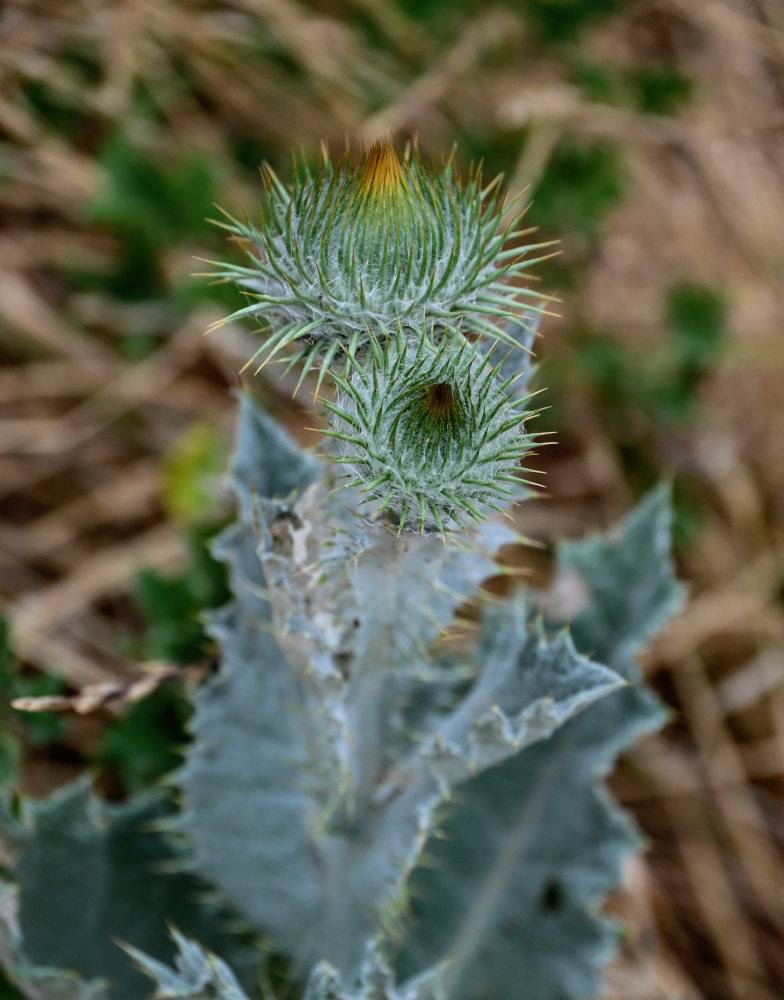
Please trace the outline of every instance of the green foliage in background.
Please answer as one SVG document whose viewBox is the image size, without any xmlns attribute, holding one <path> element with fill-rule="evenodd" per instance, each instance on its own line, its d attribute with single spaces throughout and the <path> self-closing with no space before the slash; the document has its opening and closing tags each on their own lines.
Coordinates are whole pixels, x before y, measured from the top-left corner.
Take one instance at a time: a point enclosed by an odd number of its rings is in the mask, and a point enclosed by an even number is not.
<svg viewBox="0 0 784 1000">
<path fill-rule="evenodd" d="M 209 518 L 215 509 L 225 462 L 225 445 L 221 432 L 213 425 L 205 422 L 193 424 L 177 441 L 166 457 L 162 471 L 162 499 L 168 515 L 176 522 L 186 525 L 194 525 Z"/>
<path fill-rule="evenodd" d="M 582 30 L 619 9 L 627 0 L 524 0 L 524 12 L 539 36 L 543 41 L 554 43 L 573 42 Z"/>
<path fill-rule="evenodd" d="M 178 439 L 165 461 L 162 472 L 162 497 L 168 513 L 180 526 L 185 538 L 187 560 L 181 571 L 165 574 L 148 568 L 137 575 L 134 586 L 134 596 L 142 625 L 134 636 L 128 638 L 125 653 L 137 661 L 162 661 L 181 665 L 210 664 L 214 654 L 213 645 L 205 630 L 205 612 L 224 604 L 229 597 L 225 567 L 210 554 L 210 545 L 221 524 L 214 521 L 219 481 L 224 465 L 222 437 L 214 426 L 197 423 Z M 181 682 L 174 679 L 125 709 L 120 716 L 108 722 L 91 757 L 92 764 L 126 795 L 152 786 L 179 764 L 187 739 L 187 725 L 191 714 L 189 700 Z"/>
<path fill-rule="evenodd" d="M 606 213 L 622 199 L 625 189 L 621 154 L 615 146 L 606 142 L 591 142 L 566 139 L 558 146 L 536 186 L 532 196 L 531 220 L 547 232 L 576 234 L 591 242 L 597 238 Z"/>
<path fill-rule="evenodd" d="M 589 332 L 582 335 L 576 343 L 581 375 L 595 395 L 596 406 L 609 422 L 614 439 L 623 441 L 625 427 L 633 434 L 641 419 L 647 419 L 651 425 L 662 424 L 678 427 L 693 419 L 698 402 L 698 388 L 703 379 L 720 362 L 726 335 L 726 304 L 716 291 L 702 285 L 682 283 L 675 286 L 668 293 L 665 304 L 666 339 L 656 344 L 652 356 L 646 346 L 645 354 L 626 346 L 617 338 Z"/>
<path fill-rule="evenodd" d="M 10 702 L 17 698 L 61 694 L 66 685 L 59 678 L 45 673 L 23 674 L 19 669 L 13 653 L 11 631 L 8 621 L 0 616 L 0 790 L 13 787 L 18 778 L 18 766 L 25 747 L 43 746 L 57 740 L 63 733 L 67 724 L 63 718 L 50 712 L 28 714 L 16 711 L 10 707 Z"/>
<path fill-rule="evenodd" d="M 213 656 L 213 644 L 205 632 L 205 611 L 223 605 L 229 597 L 225 567 L 210 554 L 209 544 L 218 529 L 213 525 L 191 526 L 187 531 L 188 562 L 180 572 L 165 575 L 149 569 L 138 574 L 135 583 L 135 596 L 142 619 L 142 628 L 125 651 L 139 661 L 156 660 L 183 665 L 210 664 Z M 188 739 L 187 726 L 192 711 L 181 681 L 171 681 L 138 702 L 127 707 L 121 716 L 107 724 L 92 757 L 93 763 L 125 792 L 136 792 L 153 785 L 178 764 Z"/>
<path fill-rule="evenodd" d="M 145 622 L 145 628 L 135 647 L 139 659 L 160 659 L 183 664 L 199 662 L 209 653 L 209 643 L 204 630 L 203 613 L 206 609 L 219 606 L 227 600 L 228 592 L 224 567 L 211 557 L 207 544 L 216 531 L 216 525 L 193 527 L 186 537 L 188 561 L 182 570 L 171 574 L 163 574 L 153 570 L 143 570 L 136 579 L 135 596 Z"/>
<path fill-rule="evenodd" d="M 695 87 L 693 80 L 678 67 L 662 62 L 657 62 L 621 68 L 577 57 L 570 66 L 570 77 L 590 101 L 629 107 L 648 114 L 674 115 L 694 97 Z"/>
<path fill-rule="evenodd" d="M 187 738 L 187 725 L 191 712 L 181 683 L 170 682 L 125 709 L 121 716 L 106 725 L 97 748 L 92 756 L 92 762 L 126 794 L 136 793 L 153 786 L 179 764 Z"/>
<path fill-rule="evenodd" d="M 582 31 L 621 8 L 628 0 L 502 0 L 500 2 L 521 13 L 535 36 L 538 43 L 557 45 L 574 42 Z M 480 12 L 483 8 L 482 0 L 396 0 L 397 5 L 411 17 L 428 21 L 438 19 L 442 24 L 445 17 L 457 21 L 457 16 Z"/>
<path fill-rule="evenodd" d="M 652 342 L 625 343 L 621 337 L 592 330 L 576 330 L 571 339 L 572 356 L 548 366 L 549 393 L 554 407 L 545 417 L 554 426 L 565 419 L 570 394 L 588 392 L 593 411 L 598 415 L 633 489 L 643 491 L 661 476 L 660 442 L 664 433 L 681 433 L 699 418 L 700 387 L 721 362 L 727 338 L 727 303 L 723 293 L 695 282 L 680 282 L 669 288 L 662 308 L 665 336 Z M 686 469 L 678 475 L 674 490 L 675 521 L 674 538 L 679 547 L 692 543 L 699 532 L 704 510 L 697 485 Z"/>
<path fill-rule="evenodd" d="M 69 266 L 64 272 L 69 281 L 88 289 L 99 291 L 121 301 L 138 301 L 153 298 L 167 298 L 176 306 L 181 295 L 195 295 L 190 286 L 172 287 L 167 276 L 164 255 L 173 247 L 181 246 L 184 241 L 209 239 L 209 226 L 205 219 L 212 213 L 218 187 L 215 169 L 206 155 L 194 152 L 169 159 L 151 154 L 131 142 L 120 132 L 107 137 L 97 155 L 97 164 L 101 173 L 101 184 L 97 192 L 83 207 L 85 221 L 111 232 L 117 244 L 113 259 L 105 270 L 95 271 Z"/>
</svg>

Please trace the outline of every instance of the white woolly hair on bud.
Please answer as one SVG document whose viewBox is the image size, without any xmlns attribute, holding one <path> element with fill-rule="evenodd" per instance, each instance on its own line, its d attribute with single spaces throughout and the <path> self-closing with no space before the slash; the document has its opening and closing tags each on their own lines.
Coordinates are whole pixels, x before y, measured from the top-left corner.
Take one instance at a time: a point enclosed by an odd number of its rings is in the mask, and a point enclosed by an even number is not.
<svg viewBox="0 0 784 1000">
<path fill-rule="evenodd" d="M 513 283 L 542 258 L 525 256 L 550 244 L 531 244 L 504 250 L 506 243 L 531 231 L 501 226 L 505 208 L 499 192 L 501 177 L 483 187 L 480 171 L 472 171 L 464 185 L 457 179 L 451 159 L 435 172 L 426 168 L 416 153 L 401 160 L 389 141 L 376 142 L 357 164 L 347 159 L 335 166 L 325 153 L 321 169 L 314 171 L 303 165 L 287 188 L 268 167 L 264 167 L 265 195 L 259 224 L 230 217 L 219 223 L 245 248 L 246 264 L 213 262 L 217 279 L 235 282 L 251 301 L 216 326 L 246 315 L 265 323 L 265 340 L 247 365 L 261 359 L 260 368 L 280 352 L 303 367 L 303 376 L 313 367 L 321 368 L 320 379 L 357 333 L 364 340 L 367 329 L 394 333 L 399 324 L 406 330 L 432 327 L 434 335 L 463 318 L 474 333 L 515 344 L 506 324 L 543 309 L 548 296 Z"/>
<path fill-rule="evenodd" d="M 349 351 L 349 370 L 346 377 L 332 373 L 339 390 L 335 402 L 323 401 L 332 416 L 330 429 L 323 431 L 339 444 L 334 460 L 345 465 L 350 479 L 345 485 L 358 490 L 375 517 L 383 513 L 399 530 L 433 532 L 464 528 L 468 520 L 481 521 L 492 508 L 500 511 L 527 492 L 527 481 L 521 477 L 521 460 L 530 452 L 535 437 L 525 430 L 524 421 L 534 414 L 510 388 L 514 378 L 499 379 L 503 359 L 496 364 L 460 333 L 448 328 L 436 344 L 430 331 L 420 332 L 416 345 L 409 342 L 401 328 L 383 344 L 372 334 L 364 351 Z"/>
</svg>

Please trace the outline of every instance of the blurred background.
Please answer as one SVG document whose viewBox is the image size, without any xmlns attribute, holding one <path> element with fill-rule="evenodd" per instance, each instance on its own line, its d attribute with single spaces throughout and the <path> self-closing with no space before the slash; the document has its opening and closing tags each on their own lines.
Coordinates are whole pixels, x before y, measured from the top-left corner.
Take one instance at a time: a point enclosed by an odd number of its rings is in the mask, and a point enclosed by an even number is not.
<svg viewBox="0 0 784 1000">
<path fill-rule="evenodd" d="M 673 708 L 673 723 L 623 761 L 612 783 L 650 841 L 611 907 L 627 931 L 602 1000 L 781 1000 L 784 972 L 784 2 L 773 0 L 81 0 L 5 0 L 0 6 L 0 768 L 0 784 L 41 796 L 88 769 L 106 795 L 117 799 L 153 783 L 175 763 L 187 720 L 185 691 L 211 664 L 199 612 L 225 601 L 225 580 L 205 545 L 232 513 L 219 482 L 230 446 L 239 368 L 249 355 L 249 331 L 233 326 L 204 338 L 208 325 L 243 303 L 235 291 L 193 276 L 201 259 L 233 253 L 209 221 L 215 201 L 234 214 L 257 209 L 262 159 L 287 178 L 293 149 L 314 160 L 322 139 L 335 151 L 390 132 L 399 146 L 416 135 L 423 154 L 437 161 L 454 146 L 461 169 L 481 159 L 488 177 L 502 171 L 513 194 L 525 187 L 541 240 L 561 239 L 562 254 L 537 268 L 539 285 L 559 297 L 536 342 L 544 412 L 538 427 L 556 432 L 556 443 L 533 460 L 547 489 L 519 511 L 518 526 L 548 551 L 555 539 L 609 526 L 662 476 L 674 481 L 676 557 L 691 600 L 645 657 L 646 676 Z M 305 444 L 303 403 L 273 377 L 253 388 Z M 94 684 L 76 712 L 24 714 L 8 707 L 16 697 L 72 694 Z M 116 700 L 141 676 L 154 691 Z"/>
</svg>

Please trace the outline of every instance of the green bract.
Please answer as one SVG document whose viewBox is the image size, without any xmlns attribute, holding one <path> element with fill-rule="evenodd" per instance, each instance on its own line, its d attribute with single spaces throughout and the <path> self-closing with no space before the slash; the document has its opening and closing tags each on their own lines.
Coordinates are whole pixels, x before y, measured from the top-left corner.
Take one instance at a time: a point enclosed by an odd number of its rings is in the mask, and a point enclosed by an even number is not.
<svg viewBox="0 0 784 1000">
<path fill-rule="evenodd" d="M 477 346 L 448 328 L 437 346 L 428 334 L 419 332 L 416 346 L 409 344 L 401 330 L 382 347 L 373 335 L 364 361 L 350 352 L 350 376 L 333 375 L 339 389 L 336 403 L 324 402 L 335 418 L 328 433 L 339 441 L 341 453 L 336 460 L 347 465 L 353 479 L 346 485 L 359 488 L 364 495 L 363 503 L 376 503 L 376 514 L 386 510 L 400 528 L 439 531 L 462 524 L 466 516 L 479 521 L 491 507 L 499 511 L 524 492 L 525 481 L 519 477 L 521 459 L 531 450 L 532 436 L 523 430 L 527 398 L 519 399 L 509 390 L 514 378 L 498 379 L 502 361 L 493 366 Z"/>
<path fill-rule="evenodd" d="M 289 190 L 267 166 L 264 172 L 266 195 L 260 224 L 230 218 L 223 226 L 243 242 L 248 264 L 218 263 L 217 277 L 233 281 L 250 297 L 250 303 L 223 322 L 245 315 L 264 320 L 270 332 L 250 362 L 264 355 L 268 359 L 291 344 L 295 346 L 293 362 L 303 361 L 305 372 L 316 364 L 326 370 L 355 333 L 365 338 L 368 330 L 422 329 L 423 324 L 437 333 L 463 317 L 471 330 L 515 344 L 504 324 L 540 308 L 544 295 L 509 283 L 537 261 L 524 254 L 540 247 L 537 243 L 504 251 L 505 241 L 524 234 L 501 228 L 503 209 L 496 181 L 483 188 L 479 172 L 473 172 L 464 187 L 457 182 L 451 161 L 436 172 L 429 172 L 415 154 L 401 162 L 389 142 L 376 143 L 357 165 L 347 160 L 335 167 L 327 156 L 317 173 L 304 167 Z"/>
</svg>

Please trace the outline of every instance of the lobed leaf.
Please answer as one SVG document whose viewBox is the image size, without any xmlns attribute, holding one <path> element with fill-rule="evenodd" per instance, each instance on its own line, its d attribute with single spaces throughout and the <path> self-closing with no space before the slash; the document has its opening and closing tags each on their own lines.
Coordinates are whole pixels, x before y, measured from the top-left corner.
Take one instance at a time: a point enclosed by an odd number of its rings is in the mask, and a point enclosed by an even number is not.
<svg viewBox="0 0 784 1000">
<path fill-rule="evenodd" d="M 107 980 L 106 996 L 112 1000 L 137 1000 L 143 981 L 115 942 L 123 940 L 165 959 L 170 953 L 165 924 L 171 920 L 235 955 L 247 974 L 246 958 L 228 930 L 228 917 L 205 899 L 206 885 L 183 871 L 183 860 L 175 845 L 158 829 L 171 813 L 163 795 L 142 795 L 126 804 L 110 805 L 90 794 L 88 782 L 78 781 L 44 800 L 23 800 L 21 822 L 23 838 L 15 873 L 19 883 L 18 934 L 14 963 L 22 981 L 41 982 L 56 975 L 46 969 L 70 970 L 83 978 L 77 988 L 88 995 L 104 996 L 104 987 L 85 980 Z"/>
<path fill-rule="evenodd" d="M 596 915 L 596 906 L 619 881 L 621 861 L 638 840 L 633 828 L 597 782 L 607 773 L 618 753 L 643 733 L 662 725 L 665 716 L 659 701 L 645 688 L 635 683 L 597 702 L 545 739 L 463 785 L 441 817 L 438 837 L 430 839 L 410 884 L 410 920 L 396 964 L 403 979 L 445 961 L 444 989 L 450 1000 L 517 1000 L 523 983 L 526 1000 L 575 1000 L 598 995 L 601 967 L 612 952 L 616 933 L 609 922 Z M 581 574 L 588 600 L 574 622 L 575 642 L 602 657 L 627 678 L 635 678 L 634 652 L 675 608 L 681 592 L 673 577 L 668 545 L 670 516 L 666 490 L 652 493 L 626 521 L 617 537 L 564 545 L 559 564 Z"/>
<path fill-rule="evenodd" d="M 530 629 L 525 605 L 487 611 L 486 642 L 470 661 L 456 665 L 450 707 L 420 715 L 414 732 L 408 707 L 427 699 L 445 677 L 433 650 L 459 608 L 495 570 L 494 551 L 516 538 L 507 528 L 487 522 L 464 542 L 411 534 L 399 537 L 336 506 L 317 482 L 287 498 L 262 497 L 242 507 L 242 521 L 224 536 L 220 554 L 228 563 L 234 602 L 211 623 L 224 658 L 219 675 L 199 692 L 194 720 L 195 741 L 179 778 L 184 804 L 182 826 L 193 843 L 197 868 L 304 969 L 323 957 L 350 983 L 362 967 L 368 942 L 395 926 L 406 897 L 406 880 L 430 831 L 433 809 L 461 782 L 546 734 L 619 684 L 616 674 L 579 656 L 564 635 L 551 640 Z M 265 461 L 269 421 L 246 404 L 233 465 L 238 491 L 254 467 L 246 455 Z M 258 556 L 252 551 L 250 511 L 258 542 Z"/>
</svg>

